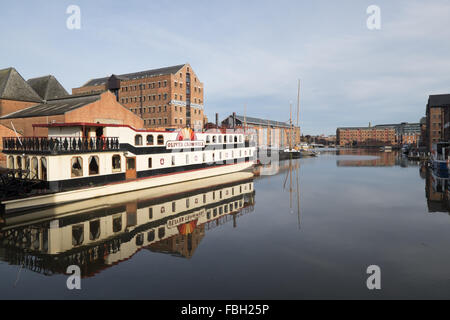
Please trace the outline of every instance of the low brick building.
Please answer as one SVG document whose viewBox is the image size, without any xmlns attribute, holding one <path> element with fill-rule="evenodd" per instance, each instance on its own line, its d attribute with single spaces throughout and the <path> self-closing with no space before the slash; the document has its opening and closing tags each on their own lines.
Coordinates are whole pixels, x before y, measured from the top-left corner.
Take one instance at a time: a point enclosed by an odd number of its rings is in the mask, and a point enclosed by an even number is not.
<svg viewBox="0 0 450 320">
<path fill-rule="evenodd" d="M 136 128 L 143 128 L 144 124 L 142 119 L 117 102 L 113 93 L 106 91 L 107 92 L 74 96 L 69 96 L 59 99 L 52 99 L 25 109 L 23 109 L 0 118 L 0 124 L 8 125 L 12 123 L 18 132 L 26 136 L 46 136 L 48 132 L 46 127 L 32 127 L 37 124 L 62 123 L 91 123 L 114 124 L 126 124 Z"/>
<path fill-rule="evenodd" d="M 196 129 L 202 129 L 204 121 L 204 86 L 189 64 L 175 66 L 138 72 L 107 77 L 90 80 L 81 87 L 72 89 L 73 94 L 102 92 L 108 90 L 114 93 L 120 103 L 143 119 L 145 127 L 154 128 L 160 127 L 169 128 L 180 128 L 188 125 Z"/>
</svg>

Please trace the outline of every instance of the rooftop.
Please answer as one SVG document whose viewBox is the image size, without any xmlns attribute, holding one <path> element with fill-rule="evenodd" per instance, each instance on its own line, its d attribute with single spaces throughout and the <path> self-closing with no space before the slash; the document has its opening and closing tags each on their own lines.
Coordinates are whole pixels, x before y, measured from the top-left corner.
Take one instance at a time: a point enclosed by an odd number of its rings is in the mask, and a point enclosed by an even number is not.
<svg viewBox="0 0 450 320">
<path fill-rule="evenodd" d="M 5 99 L 23 101 L 36 102 L 40 102 L 43 100 L 41 98 L 35 91 L 16 70 L 15 68 L 12 67 L 0 70 L 0 99 Z"/>
<path fill-rule="evenodd" d="M 43 100 L 48 100 L 60 98 L 64 97 L 69 95 L 69 94 L 53 75 L 48 75 L 46 76 L 40 77 L 27 80 L 27 82 L 34 90 Z"/>
<path fill-rule="evenodd" d="M 26 118 L 31 117 L 62 115 L 68 112 L 82 107 L 100 99 L 101 94 L 91 94 L 87 95 L 69 96 L 63 98 L 51 100 L 15 112 L 2 117 L 0 119 Z"/>
<path fill-rule="evenodd" d="M 441 94 L 437 95 L 430 95 L 429 97 L 427 106 L 431 107 L 435 107 L 450 106 L 450 94 Z"/>
<path fill-rule="evenodd" d="M 130 80 L 150 77 L 177 73 L 185 64 L 181 65 L 149 70 L 138 72 L 119 75 L 113 75 L 121 80 Z M 109 77 L 104 77 L 102 78 L 92 79 L 83 85 L 83 87 L 88 86 L 92 86 L 103 85 L 108 81 Z"/>
</svg>

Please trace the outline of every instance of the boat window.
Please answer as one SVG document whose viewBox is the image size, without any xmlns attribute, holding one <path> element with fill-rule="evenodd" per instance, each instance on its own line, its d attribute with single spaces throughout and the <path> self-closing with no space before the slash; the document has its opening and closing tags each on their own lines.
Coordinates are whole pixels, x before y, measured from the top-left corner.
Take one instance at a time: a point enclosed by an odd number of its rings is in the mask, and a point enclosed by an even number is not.
<svg viewBox="0 0 450 320">
<path fill-rule="evenodd" d="M 154 136 L 152 135 L 147 135 L 147 145 L 154 145 Z"/>
<path fill-rule="evenodd" d="M 95 240 L 99 238 L 100 236 L 100 220 L 94 220 L 96 221 L 92 221 L 89 223 L 90 231 L 89 236 L 90 240 Z"/>
<path fill-rule="evenodd" d="M 217 142 L 217 137 L 215 136 L 212 137 L 212 142 L 215 143 Z"/>
<path fill-rule="evenodd" d="M 239 137 L 239 141 L 241 144 L 242 140 L 242 135 L 240 135 Z"/>
<path fill-rule="evenodd" d="M 26 170 L 30 170 L 30 161 L 29 157 L 24 157 L 24 169 Z"/>
<path fill-rule="evenodd" d="M 135 145 L 139 146 L 142 145 L 143 141 L 142 143 L 142 136 L 140 135 L 136 135 L 135 138 Z"/>
<path fill-rule="evenodd" d="M 121 169 L 121 159 L 120 155 L 113 155 L 112 160 L 112 167 L 113 171 L 120 171 Z"/>
<path fill-rule="evenodd" d="M 99 160 L 98 156 L 91 156 L 89 159 L 89 175 L 94 175 L 99 174 Z"/>
<path fill-rule="evenodd" d="M 21 156 L 17 156 L 16 161 L 18 171 L 19 170 L 23 169 L 22 168 L 22 158 Z"/>
<path fill-rule="evenodd" d="M 210 137 L 209 134 L 206 138 L 206 143 L 210 143 Z"/>
<path fill-rule="evenodd" d="M 189 164 L 189 156 L 190 155 L 186 154 L 186 164 Z"/>
<path fill-rule="evenodd" d="M 47 162 L 46 158 L 42 157 L 44 158 L 41 158 L 41 170 L 40 174 L 41 180 L 47 180 Z"/>
<path fill-rule="evenodd" d="M 31 179 L 38 179 L 38 159 L 35 157 L 33 157 L 31 161 Z"/>
<path fill-rule="evenodd" d="M 174 213 L 176 210 L 176 202 L 172 202 L 172 212 Z"/>
<path fill-rule="evenodd" d="M 165 229 L 166 228 L 162 227 L 158 229 L 158 235 L 159 239 L 162 239 L 165 235 Z"/>
<path fill-rule="evenodd" d="M 206 203 L 206 194 L 203 194 L 203 203 Z"/>
<path fill-rule="evenodd" d="M 238 137 L 236 136 L 234 136 L 234 142 L 237 143 L 238 141 Z"/>
<path fill-rule="evenodd" d="M 9 158 L 8 168 L 10 169 L 14 169 L 14 158 L 15 157 L 11 156 Z"/>
<path fill-rule="evenodd" d="M 217 215 L 217 208 L 213 209 L 213 217 L 216 217 Z"/>
<path fill-rule="evenodd" d="M 175 166 L 175 156 L 172 156 L 171 160 L 172 166 Z"/>
<path fill-rule="evenodd" d="M 152 168 L 152 159 L 151 156 L 148 160 L 148 168 Z"/>
<path fill-rule="evenodd" d="M 188 197 L 186 200 L 186 208 L 189 208 L 190 206 L 190 200 Z"/>
<path fill-rule="evenodd" d="M 219 135 L 218 138 L 219 143 L 222 143 L 222 135 Z"/>
<path fill-rule="evenodd" d="M 204 153 L 202 154 L 203 162 L 206 162 L 206 154 Z"/>
<path fill-rule="evenodd" d="M 72 226 L 72 244 L 73 246 L 77 246 L 81 245 L 84 241 L 84 225 L 74 225 L 76 226 Z"/>
<path fill-rule="evenodd" d="M 225 134 L 224 139 L 224 143 L 227 143 L 227 136 Z"/>
<path fill-rule="evenodd" d="M 122 229 L 122 217 L 120 216 L 113 218 L 113 232 L 116 233 L 121 231 Z"/>
<path fill-rule="evenodd" d="M 158 135 L 157 140 L 158 145 L 164 145 L 164 136 L 162 135 Z"/>
<path fill-rule="evenodd" d="M 73 157 L 71 161 L 71 168 L 72 168 L 71 172 L 71 176 L 74 177 L 79 177 L 83 176 L 83 171 L 82 167 L 83 161 L 81 157 Z"/>
<path fill-rule="evenodd" d="M 142 234 L 138 234 L 136 237 L 136 245 L 138 246 L 142 246 L 144 242 L 144 235 Z"/>
<path fill-rule="evenodd" d="M 147 237 L 147 241 L 150 242 L 154 241 L 155 237 L 155 232 L 156 231 L 152 230 L 148 232 Z"/>
<path fill-rule="evenodd" d="M 149 209 L 149 220 L 152 220 L 153 218 L 153 209 L 151 206 Z"/>
</svg>

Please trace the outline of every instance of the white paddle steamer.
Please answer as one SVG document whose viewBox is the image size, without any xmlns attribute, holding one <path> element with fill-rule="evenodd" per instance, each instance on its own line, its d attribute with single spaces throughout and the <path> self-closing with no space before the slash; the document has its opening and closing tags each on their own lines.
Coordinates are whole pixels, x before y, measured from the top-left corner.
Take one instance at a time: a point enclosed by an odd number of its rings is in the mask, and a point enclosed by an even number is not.
<svg viewBox="0 0 450 320">
<path fill-rule="evenodd" d="M 173 131 L 138 130 L 126 125 L 90 123 L 51 123 L 34 127 L 48 127 L 48 137 L 3 138 L 4 152 L 7 156 L 7 166 L 19 179 L 40 182 L 41 186 L 38 193 L 24 195 L 1 201 L 3 213 L 37 207 L 71 202 L 155 187 L 242 171 L 254 165 L 255 147 L 243 132 L 217 130 L 210 132 L 195 132 L 189 128 Z"/>
</svg>

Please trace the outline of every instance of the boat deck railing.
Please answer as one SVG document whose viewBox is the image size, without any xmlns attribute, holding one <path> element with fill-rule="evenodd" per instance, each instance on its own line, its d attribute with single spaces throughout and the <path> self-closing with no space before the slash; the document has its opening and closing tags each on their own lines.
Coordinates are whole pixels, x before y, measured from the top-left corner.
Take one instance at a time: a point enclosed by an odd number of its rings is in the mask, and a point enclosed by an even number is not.
<svg viewBox="0 0 450 320">
<path fill-rule="evenodd" d="M 6 137 L 3 140 L 3 150 L 7 152 L 28 153 L 60 154 L 69 153 L 99 152 L 120 150 L 119 138 L 115 137 L 100 137 L 98 138 L 76 137 Z"/>
</svg>

